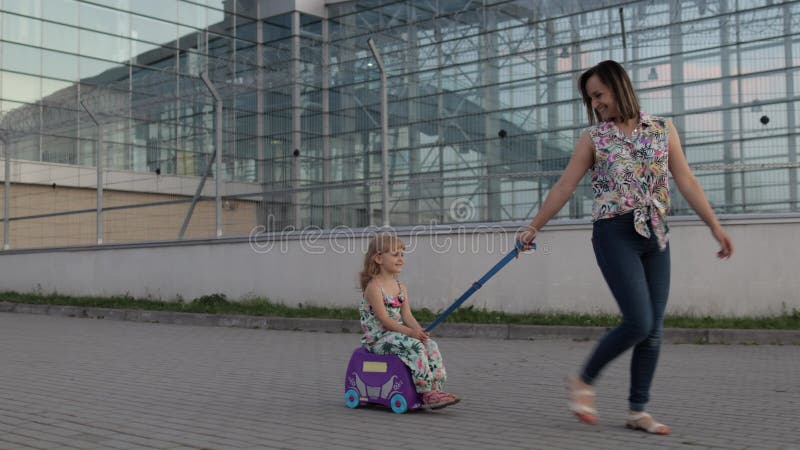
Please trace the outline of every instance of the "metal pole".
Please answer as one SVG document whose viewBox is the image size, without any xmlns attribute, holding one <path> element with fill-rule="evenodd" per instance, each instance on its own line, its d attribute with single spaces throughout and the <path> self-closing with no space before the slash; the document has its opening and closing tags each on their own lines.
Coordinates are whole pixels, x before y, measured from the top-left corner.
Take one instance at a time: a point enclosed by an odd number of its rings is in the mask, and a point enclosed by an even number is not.
<svg viewBox="0 0 800 450">
<path fill-rule="evenodd" d="M 331 180 L 330 121 L 331 123 L 330 98 L 330 88 L 329 84 L 330 68 L 329 29 L 329 23 L 327 18 L 322 18 L 322 79 L 321 83 L 322 93 L 322 133 L 324 137 L 322 143 L 323 166 L 322 171 L 323 182 L 327 185 Z M 322 192 L 323 224 L 323 228 L 327 229 L 331 227 L 331 189 L 325 188 Z"/>
<path fill-rule="evenodd" d="M 619 19 L 621 26 L 621 31 L 623 51 L 623 65 L 629 70 L 631 70 L 627 68 L 627 39 L 625 27 L 624 15 L 623 7 L 618 8 Z"/>
<path fill-rule="evenodd" d="M 381 138 L 382 172 L 382 205 L 383 227 L 389 227 L 389 191 L 388 158 L 388 103 L 386 74 L 382 60 L 375 46 L 373 38 L 368 38 L 368 44 L 380 71 L 381 91 Z"/>
<path fill-rule="evenodd" d="M 215 113 L 216 119 L 215 142 L 215 158 L 216 174 L 215 178 L 216 196 L 216 211 L 215 215 L 216 235 L 218 237 L 222 236 L 222 228 L 221 221 L 222 213 L 221 190 L 222 166 L 222 99 L 211 81 L 208 77 L 206 72 L 202 72 L 200 76 L 203 81 L 215 100 Z"/>
<path fill-rule="evenodd" d="M 102 175 L 104 154 L 103 153 L 103 133 L 102 126 L 87 106 L 83 100 L 81 100 L 81 106 L 86 110 L 91 120 L 96 124 L 98 139 L 97 137 L 96 168 L 96 201 L 97 205 L 96 220 L 96 238 L 98 246 L 103 243 L 103 220 L 102 216 L 103 210 L 103 179 Z"/>
<path fill-rule="evenodd" d="M 193 214 L 193 212 L 200 197 L 207 178 L 211 171 L 211 167 L 216 157 L 217 150 L 215 149 L 206 164 L 200 182 L 199 182 L 191 203 L 183 222 L 182 226 L 179 232 L 178 239 L 183 239 L 186 230 Z"/>
<path fill-rule="evenodd" d="M 302 126 L 302 111 L 301 60 L 301 23 L 299 11 L 293 11 L 291 15 L 291 59 L 290 68 L 292 84 L 291 89 L 291 128 L 292 156 L 290 160 L 291 177 L 290 181 L 293 191 L 290 198 L 291 204 L 291 222 L 294 227 L 300 228 L 302 222 L 301 215 L 301 197 L 297 190 L 301 185 L 300 179 L 301 175 L 301 147 L 303 143 Z"/>
<path fill-rule="evenodd" d="M 7 251 L 10 247 L 9 238 L 9 229 L 10 225 L 9 214 L 10 186 L 10 158 L 9 145 L 7 141 L 4 137 L 0 136 L 0 144 L 1 142 L 3 147 L 4 165 L 4 200 L 3 211 L 4 221 L 3 244 L 3 249 Z"/>
</svg>

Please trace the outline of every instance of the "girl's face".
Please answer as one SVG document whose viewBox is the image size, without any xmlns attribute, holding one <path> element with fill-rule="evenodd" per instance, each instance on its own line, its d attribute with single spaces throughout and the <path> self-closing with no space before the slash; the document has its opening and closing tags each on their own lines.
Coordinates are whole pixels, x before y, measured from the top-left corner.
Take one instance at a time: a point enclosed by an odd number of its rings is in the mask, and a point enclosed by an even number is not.
<svg viewBox="0 0 800 450">
<path fill-rule="evenodd" d="M 376 263 L 381 267 L 381 271 L 395 275 L 401 272 L 404 262 L 404 251 L 401 249 L 392 249 L 391 251 L 378 254 L 375 258 Z"/>
<path fill-rule="evenodd" d="M 605 121 L 619 118 L 620 114 L 617 101 L 612 91 L 609 87 L 602 83 L 597 75 L 592 75 L 586 81 L 585 88 L 587 93 L 591 99 L 591 107 L 600 115 L 601 119 Z"/>
</svg>

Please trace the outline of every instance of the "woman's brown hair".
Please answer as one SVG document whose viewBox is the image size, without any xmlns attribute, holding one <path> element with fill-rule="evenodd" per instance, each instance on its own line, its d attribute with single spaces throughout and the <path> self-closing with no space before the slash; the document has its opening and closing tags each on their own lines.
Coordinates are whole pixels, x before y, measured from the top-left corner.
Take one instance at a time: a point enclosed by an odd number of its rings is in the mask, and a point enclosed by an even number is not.
<svg viewBox="0 0 800 450">
<path fill-rule="evenodd" d="M 398 250 L 405 250 L 405 245 L 401 239 L 394 234 L 386 233 L 381 233 L 374 236 L 370 242 L 367 252 L 364 259 L 363 270 L 359 273 L 361 290 L 364 291 L 372 278 L 380 274 L 380 267 L 375 261 L 375 256 L 383 253 L 387 253 Z"/>
<path fill-rule="evenodd" d="M 612 60 L 608 60 L 599 63 L 591 68 L 582 73 L 579 79 L 579 87 L 586 109 L 590 125 L 602 122 L 601 116 L 593 109 L 591 96 L 586 90 L 586 83 L 591 76 L 596 75 L 602 83 L 612 91 L 617 101 L 622 120 L 625 120 L 638 117 L 640 113 L 640 105 L 631 81 L 624 68 L 618 63 Z"/>
</svg>

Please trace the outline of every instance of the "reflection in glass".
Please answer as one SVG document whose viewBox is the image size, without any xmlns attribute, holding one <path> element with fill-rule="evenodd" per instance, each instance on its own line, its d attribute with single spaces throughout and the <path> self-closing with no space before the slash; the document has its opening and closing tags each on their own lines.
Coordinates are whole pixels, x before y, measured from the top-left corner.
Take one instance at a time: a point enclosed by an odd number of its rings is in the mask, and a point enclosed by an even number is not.
<svg viewBox="0 0 800 450">
<path fill-rule="evenodd" d="M 625 59 L 645 111 L 672 117 L 680 126 L 691 164 L 787 160 L 797 140 L 773 140 L 793 132 L 799 116 L 800 44 L 786 37 L 785 12 L 796 6 L 707 1 L 705 11 L 692 2 L 641 2 L 624 7 L 628 47 L 623 56 L 617 7 L 581 3 L 335 1 L 327 7 L 329 42 L 323 45 L 322 30 L 326 21 L 300 12 L 300 28 L 292 30 L 292 14 L 256 19 L 255 0 L 2 0 L 0 108 L 44 115 L 45 126 L 23 146 L 26 156 L 71 164 L 93 164 L 94 125 L 85 116 L 59 122 L 57 107 L 76 108 L 78 95 L 119 112 L 108 125 L 109 167 L 164 175 L 200 176 L 215 143 L 212 98 L 198 76 L 206 70 L 224 98 L 224 179 L 260 183 L 275 191 L 303 186 L 315 187 L 274 203 L 271 211 L 291 216 L 291 202 L 300 200 L 300 225 L 369 224 L 379 210 L 381 176 L 378 75 L 363 36 L 375 35 L 389 72 L 392 224 L 416 224 L 425 218 L 447 221 L 447 202 L 462 197 L 473 198 L 478 220 L 518 220 L 538 206 L 563 168 L 586 121 L 575 78 L 589 66 L 608 58 Z M 729 211 L 787 208 L 789 180 L 715 170 L 699 173 L 716 207 Z M 588 191 L 579 190 L 559 217 L 587 217 L 591 201 Z M 334 189 L 324 205 L 319 186 L 335 180 L 359 184 L 358 189 Z M 54 108 L 45 114 L 38 110 L 37 101 Z M 748 197 L 748 188 L 765 190 Z"/>
<path fill-rule="evenodd" d="M 34 46 L 41 46 L 41 29 L 42 23 L 39 19 L 29 18 L 7 13 L 3 13 L 0 17 L 2 20 L 2 27 L 0 35 L 3 40 L 13 42 Z"/>
<path fill-rule="evenodd" d="M 5 71 L 0 71 L 0 87 L 3 87 L 0 91 L 0 97 L 6 101 L 12 101 L 31 104 L 37 102 L 41 97 L 41 78 L 38 76 L 26 75 Z"/>
<path fill-rule="evenodd" d="M 130 21 L 130 13 L 87 3 L 80 3 L 79 14 L 81 27 L 112 35 L 129 37 Z"/>
<path fill-rule="evenodd" d="M 78 29 L 74 27 L 70 26 L 47 22 L 43 22 L 43 47 L 50 49 L 74 54 L 78 52 Z"/>
</svg>

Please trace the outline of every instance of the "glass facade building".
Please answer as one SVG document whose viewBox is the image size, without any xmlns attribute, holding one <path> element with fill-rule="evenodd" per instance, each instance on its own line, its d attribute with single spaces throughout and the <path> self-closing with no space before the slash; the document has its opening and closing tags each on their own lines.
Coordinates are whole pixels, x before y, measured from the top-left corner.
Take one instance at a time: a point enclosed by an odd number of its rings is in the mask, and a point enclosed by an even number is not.
<svg viewBox="0 0 800 450">
<path fill-rule="evenodd" d="M 223 201 L 249 205 L 236 228 L 223 218 L 223 234 L 240 234 L 260 224 L 270 229 L 380 225 L 385 207 L 392 226 L 446 223 L 517 221 L 532 216 L 563 169 L 587 120 L 575 83 L 580 73 L 601 60 L 614 59 L 626 65 L 647 113 L 670 116 L 680 132 L 686 154 L 717 213 L 789 213 L 798 211 L 798 118 L 800 107 L 800 2 L 771 0 L 548 1 L 544 0 L 313 1 L 203 0 L 0 0 L 0 131 L 6 154 L 33 167 L 10 186 L 9 214 L 18 227 L 49 214 L 89 214 L 64 202 L 38 208 L 31 186 L 94 188 L 76 168 L 90 170 L 101 156 L 103 188 L 119 193 L 135 183 L 137 192 L 160 193 L 185 206 L 207 173 L 224 181 Z M 380 69 L 366 42 L 372 37 L 385 66 L 388 107 L 387 158 L 382 157 Z M 588 218 L 591 210 L 592 194 L 585 179 L 558 218 Z M 165 201 L 162 197 L 125 201 L 118 194 L 115 208 L 137 205 L 141 229 L 148 229 L 147 205 Z M 691 213 L 674 189 L 673 214 Z M 15 212 L 14 195 L 28 196 L 28 210 Z M 221 161 L 212 160 L 218 132 L 221 138 Z M 184 190 L 164 188 L 165 179 L 179 180 Z M 215 93 L 222 102 L 221 123 L 216 120 Z M 118 241 L 162 238 L 145 233 Z M 388 186 L 388 203 L 383 202 L 384 181 Z"/>
</svg>

